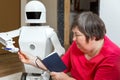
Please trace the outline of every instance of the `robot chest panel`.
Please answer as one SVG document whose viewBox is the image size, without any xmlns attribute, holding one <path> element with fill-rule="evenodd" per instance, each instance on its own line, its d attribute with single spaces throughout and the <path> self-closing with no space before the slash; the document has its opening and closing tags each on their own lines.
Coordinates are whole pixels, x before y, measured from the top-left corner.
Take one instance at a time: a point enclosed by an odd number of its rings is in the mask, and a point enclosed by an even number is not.
<svg viewBox="0 0 120 80">
<path fill-rule="evenodd" d="M 43 42 L 47 40 L 48 38 L 46 34 L 46 30 L 44 28 L 34 27 L 24 27 L 26 28 L 22 28 L 19 40 L 23 41 L 32 42 L 41 42 L 42 41 Z"/>
<path fill-rule="evenodd" d="M 52 43 L 49 43 L 49 44 L 48 43 L 49 39 L 46 34 L 46 30 L 42 28 L 37 28 L 39 27 L 35 28 L 37 27 L 31 28 L 32 27 L 28 28 L 24 27 L 26 28 L 22 28 L 21 33 L 19 39 L 19 44 L 20 48 L 22 51 L 36 55 L 40 54 L 41 53 L 46 53 L 46 51 L 51 51 L 49 50 L 48 49 L 52 49 L 50 48 L 47 49 L 47 45 L 47 44 L 49 45 L 50 44 Z M 46 54 L 44 54 L 39 55 L 41 56 L 42 59 L 45 55 Z"/>
</svg>

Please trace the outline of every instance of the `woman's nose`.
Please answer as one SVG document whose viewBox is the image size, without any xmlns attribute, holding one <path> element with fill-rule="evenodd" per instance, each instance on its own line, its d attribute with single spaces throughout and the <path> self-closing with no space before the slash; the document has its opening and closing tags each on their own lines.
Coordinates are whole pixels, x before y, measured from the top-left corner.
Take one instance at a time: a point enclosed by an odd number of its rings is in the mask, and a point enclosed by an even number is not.
<svg viewBox="0 0 120 80">
<path fill-rule="evenodd" d="M 74 37 L 73 35 L 72 40 L 75 41 L 76 39 L 75 35 Z"/>
</svg>

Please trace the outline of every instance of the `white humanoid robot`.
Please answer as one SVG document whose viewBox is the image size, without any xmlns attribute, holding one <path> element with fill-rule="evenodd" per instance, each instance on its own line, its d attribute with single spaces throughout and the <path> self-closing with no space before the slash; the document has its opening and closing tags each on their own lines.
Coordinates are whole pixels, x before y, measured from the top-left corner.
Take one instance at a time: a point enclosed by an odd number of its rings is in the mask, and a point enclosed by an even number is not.
<svg viewBox="0 0 120 80">
<path fill-rule="evenodd" d="M 13 53 L 16 53 L 19 49 L 14 46 L 14 43 L 13 38 L 19 36 L 19 46 L 22 51 L 26 53 L 31 54 L 34 56 L 38 56 L 42 59 L 46 56 L 52 52 L 56 52 L 60 55 L 62 55 L 65 51 L 65 50 L 61 45 L 57 36 L 57 35 L 53 29 L 49 26 L 42 26 L 38 24 L 46 23 L 46 11 L 45 7 L 42 2 L 35 0 L 31 0 L 33 1 L 30 1 L 26 4 L 25 9 L 25 17 L 26 23 L 28 23 L 31 25 L 29 26 L 23 26 L 16 30 L 5 32 L 1 32 L 0 35 L 0 43 L 1 43 L 5 46 L 4 49 L 9 51 Z M 27 73 L 42 73 L 43 71 L 30 65 L 25 64 L 25 69 Z M 47 78 L 42 79 L 44 80 L 48 80 L 49 76 L 48 75 Z M 43 75 L 43 77 L 46 77 L 46 76 L 47 75 Z"/>
</svg>

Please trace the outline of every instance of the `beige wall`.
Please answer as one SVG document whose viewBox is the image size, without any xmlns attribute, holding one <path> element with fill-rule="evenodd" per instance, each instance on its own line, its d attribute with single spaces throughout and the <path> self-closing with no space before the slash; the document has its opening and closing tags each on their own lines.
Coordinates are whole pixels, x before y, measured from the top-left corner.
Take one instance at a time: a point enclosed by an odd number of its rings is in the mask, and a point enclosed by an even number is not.
<svg viewBox="0 0 120 80">
<path fill-rule="evenodd" d="M 48 25 L 49 25 L 55 29 L 56 31 L 57 29 L 57 0 L 41 0 L 39 1 L 43 2 L 46 7 L 47 14 L 46 18 L 47 16 L 47 21 Z"/>
<path fill-rule="evenodd" d="M 26 25 L 25 22 L 25 18 L 24 11 L 25 5 L 27 1 L 28 0 L 21 0 L 21 26 L 25 26 Z"/>
</svg>

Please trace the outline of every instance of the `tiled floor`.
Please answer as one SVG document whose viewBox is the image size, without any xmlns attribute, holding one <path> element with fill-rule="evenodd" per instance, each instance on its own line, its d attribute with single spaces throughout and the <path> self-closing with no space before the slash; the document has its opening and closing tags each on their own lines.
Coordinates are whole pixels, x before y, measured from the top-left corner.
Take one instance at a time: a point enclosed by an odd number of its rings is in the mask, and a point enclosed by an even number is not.
<svg viewBox="0 0 120 80">
<path fill-rule="evenodd" d="M 23 63 L 19 60 L 19 59 L 17 55 L 18 54 L 9 53 L 5 54 L 7 53 L 3 54 L 0 54 L 0 80 L 21 80 L 22 72 L 26 71 L 24 69 Z"/>
<path fill-rule="evenodd" d="M 22 72 L 18 72 L 20 73 L 15 73 L 7 76 L 1 77 L 0 76 L 0 80 L 20 80 Z"/>
<path fill-rule="evenodd" d="M 19 59 L 17 54 L 9 53 L 2 53 L 4 54 L 0 54 L 0 80 L 20 80 L 21 75 L 24 70 L 24 68 L 23 64 Z"/>
</svg>

